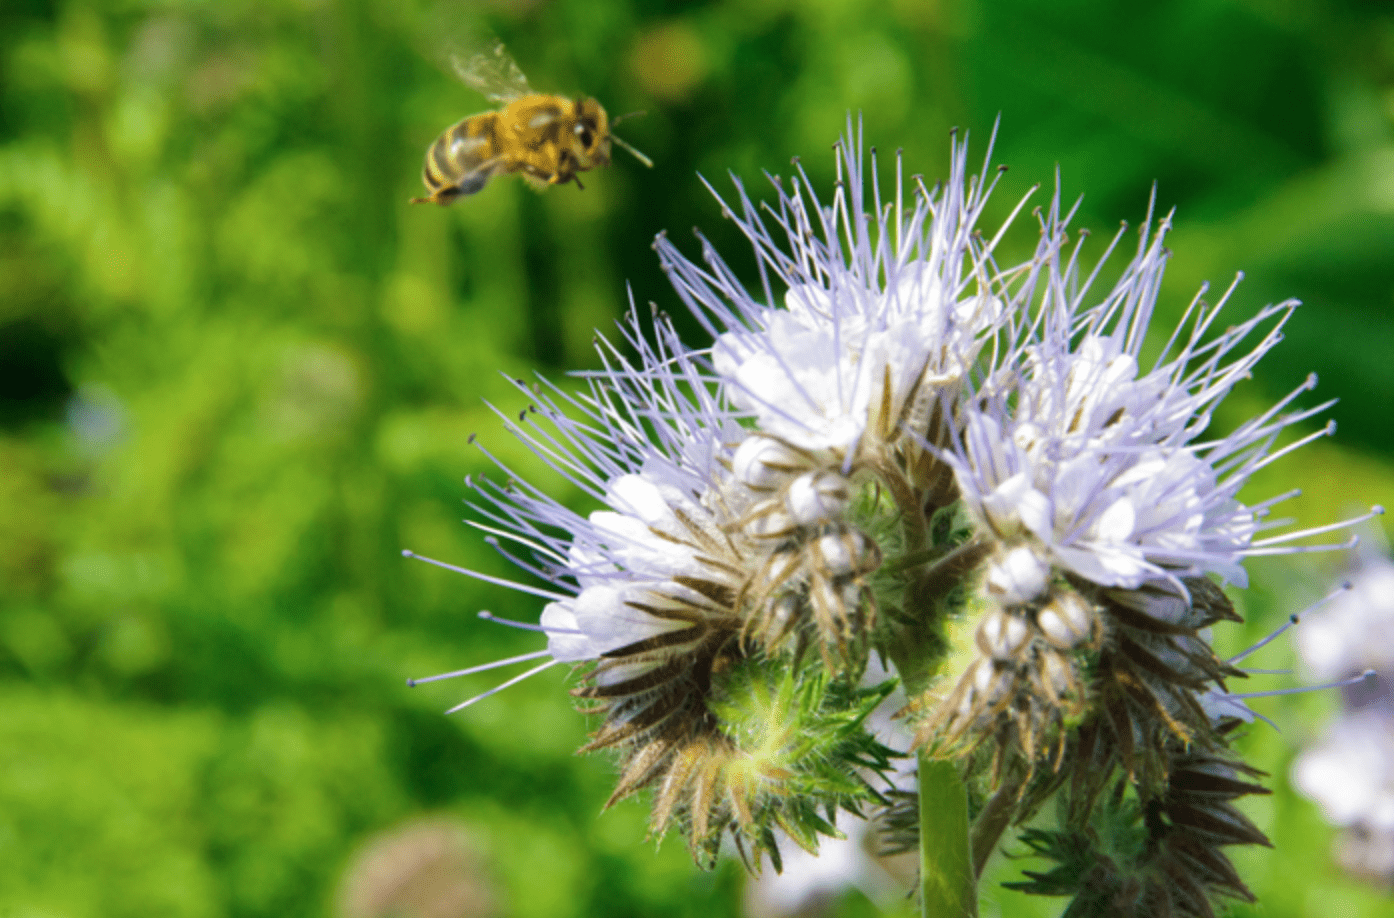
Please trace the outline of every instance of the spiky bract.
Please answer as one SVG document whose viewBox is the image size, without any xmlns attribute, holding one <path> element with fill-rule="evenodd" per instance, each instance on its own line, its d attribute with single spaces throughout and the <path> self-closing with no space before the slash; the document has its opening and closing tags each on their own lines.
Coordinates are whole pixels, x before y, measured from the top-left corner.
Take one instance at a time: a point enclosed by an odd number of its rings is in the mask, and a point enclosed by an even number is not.
<svg viewBox="0 0 1394 918">
<path fill-rule="evenodd" d="M 1062 830 L 1026 829 L 1021 838 L 1036 855 L 1056 863 L 1048 872 L 1026 871 L 1027 880 L 1006 885 L 1032 894 L 1073 897 L 1063 916 L 1086 918 L 1216 918 L 1217 896 L 1252 902 L 1254 897 L 1222 849 L 1235 844 L 1272 845 L 1266 837 L 1233 803 L 1240 797 L 1270 792 L 1252 781 L 1261 774 L 1227 755 L 1185 751 L 1175 742 L 1166 745 L 1171 754 L 1161 786 L 1147 790 L 1120 777 L 1102 798 L 1092 803 L 1083 819 L 1066 815 Z M 1065 794 L 1065 806 L 1078 803 Z"/>
</svg>

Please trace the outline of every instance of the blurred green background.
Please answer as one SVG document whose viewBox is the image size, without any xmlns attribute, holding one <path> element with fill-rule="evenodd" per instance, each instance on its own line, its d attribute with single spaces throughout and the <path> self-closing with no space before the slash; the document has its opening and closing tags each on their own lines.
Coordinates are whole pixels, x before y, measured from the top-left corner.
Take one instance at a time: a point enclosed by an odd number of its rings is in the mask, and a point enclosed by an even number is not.
<svg viewBox="0 0 1394 918">
<path fill-rule="evenodd" d="M 1101 231 L 1141 217 L 1154 179 L 1162 205 L 1180 207 L 1164 307 L 1175 315 L 1201 281 L 1247 271 L 1234 315 L 1291 295 L 1305 299 L 1284 343 L 1219 421 L 1231 425 L 1317 370 L 1341 433 L 1267 472 L 1249 498 L 1303 486 L 1292 514 L 1316 525 L 1394 494 L 1394 8 L 1377 0 L 1056 0 L 735 0 L 713 3 L 571 0 L 429 5 L 389 0 L 4 0 L 0 19 L 0 916 L 275 916 L 385 913 L 392 873 L 438 863 L 405 842 L 368 868 L 350 865 L 377 834 L 426 817 L 464 826 L 501 913 L 519 916 L 739 915 L 741 872 L 696 873 L 680 840 L 645 841 L 642 802 L 598 814 L 613 779 L 604 757 L 574 757 L 585 731 L 556 669 L 449 719 L 442 709 L 494 683 L 493 673 L 408 691 L 403 680 L 536 648 L 536 638 L 478 621 L 478 608 L 534 620 L 539 603 L 399 557 L 403 547 L 506 576 L 508 569 L 462 522 L 463 476 L 489 470 L 468 434 L 544 486 L 568 493 L 510 440 L 482 400 L 523 407 L 504 377 L 593 366 L 592 327 L 608 327 L 633 296 L 678 309 L 649 245 L 663 228 L 694 252 L 698 224 L 739 270 L 750 272 L 749 253 L 695 177 L 735 172 L 756 188 L 798 154 L 815 182 L 831 185 L 831 145 L 852 109 L 882 152 L 904 147 L 909 171 L 943 175 L 952 124 L 971 130 L 977 155 L 1000 112 L 997 161 L 1011 164 L 994 213 L 1060 166 L 1067 196 L 1086 192 L 1082 223 Z M 503 39 L 539 89 L 594 94 L 614 113 L 647 109 L 621 133 L 656 161 L 651 172 L 617 151 L 614 168 L 542 196 L 506 179 L 450 209 L 413 207 L 423 150 L 445 126 L 485 105 L 439 64 L 443 51 L 492 33 Z M 1238 858 L 1262 902 L 1236 915 L 1388 915 L 1389 899 L 1336 873 L 1318 813 L 1288 789 L 1287 763 L 1336 699 L 1308 696 L 1258 702 L 1285 730 L 1254 729 L 1246 746 L 1278 792 L 1249 809 L 1278 847 Z M 1246 632 L 1216 636 L 1239 648 L 1323 591 L 1341 559 L 1257 567 Z M 1052 915 L 1061 906 L 987 886 L 985 914 Z M 845 916 L 874 913 L 860 892 L 833 904 Z M 1279 668 L 1293 656 L 1281 643 L 1254 664 Z M 996 881 L 1031 864 L 1002 861 Z"/>
</svg>

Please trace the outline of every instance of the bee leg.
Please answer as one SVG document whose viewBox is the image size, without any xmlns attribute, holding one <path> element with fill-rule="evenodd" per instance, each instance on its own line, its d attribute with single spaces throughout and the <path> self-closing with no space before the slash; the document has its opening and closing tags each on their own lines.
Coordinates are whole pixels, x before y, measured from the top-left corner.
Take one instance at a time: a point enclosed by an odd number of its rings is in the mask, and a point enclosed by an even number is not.
<svg viewBox="0 0 1394 918">
<path fill-rule="evenodd" d="M 565 184 L 574 181 L 583 191 L 584 187 L 580 181 L 573 162 L 574 156 L 568 151 L 564 150 L 560 153 L 557 170 L 548 181 L 553 184 Z"/>
<path fill-rule="evenodd" d="M 428 196 L 424 197 L 412 198 L 409 203 L 416 204 L 426 203 L 444 206 L 448 205 L 461 196 L 461 192 L 454 186 L 447 186 L 438 189 Z"/>
</svg>

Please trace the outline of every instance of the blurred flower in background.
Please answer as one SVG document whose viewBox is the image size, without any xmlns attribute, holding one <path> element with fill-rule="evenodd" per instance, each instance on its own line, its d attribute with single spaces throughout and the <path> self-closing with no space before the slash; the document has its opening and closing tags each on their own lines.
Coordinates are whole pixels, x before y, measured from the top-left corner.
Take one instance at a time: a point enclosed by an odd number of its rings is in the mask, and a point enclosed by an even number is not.
<svg viewBox="0 0 1394 918">
<path fill-rule="evenodd" d="M 875 824 L 843 813 L 836 822 L 846 838 L 823 840 L 816 856 L 789 844 L 781 872 L 765 871 L 747 883 L 745 905 L 749 918 L 819 918 L 837 913 L 839 903 L 849 889 L 856 889 L 870 901 L 886 908 L 907 897 L 918 868 L 918 853 L 906 853 L 889 857 L 878 856 Z"/>
<path fill-rule="evenodd" d="M 345 871 L 340 895 L 339 918 L 491 918 L 504 914 L 476 843 L 460 820 L 446 818 L 414 820 L 370 838 Z"/>
<path fill-rule="evenodd" d="M 1394 561 L 1390 557 L 1388 544 L 1375 529 L 1355 553 L 1349 576 L 1351 587 L 1297 630 L 1297 643 L 1305 671 L 1313 680 L 1330 681 L 1373 670 L 1374 676 L 1344 687 L 1341 708 L 1317 742 L 1301 754 L 1292 769 L 1294 786 L 1318 804 L 1327 820 L 1342 829 L 1333 853 L 1344 870 L 1386 886 L 1394 885 Z"/>
</svg>

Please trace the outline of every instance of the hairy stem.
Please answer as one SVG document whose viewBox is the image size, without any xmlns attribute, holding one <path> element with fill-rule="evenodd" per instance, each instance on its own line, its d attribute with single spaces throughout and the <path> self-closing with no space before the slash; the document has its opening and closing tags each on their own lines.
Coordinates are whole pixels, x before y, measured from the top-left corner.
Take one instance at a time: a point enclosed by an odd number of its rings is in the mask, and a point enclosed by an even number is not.
<svg viewBox="0 0 1394 918">
<path fill-rule="evenodd" d="M 921 751 L 918 766 L 920 837 L 920 869 L 921 915 L 925 918 L 977 918 L 976 880 L 969 843 L 968 802 L 966 789 L 953 763 L 931 759 Z"/>
<path fill-rule="evenodd" d="M 970 838 L 974 873 L 975 877 L 980 877 L 999 840 L 1015 815 L 1019 788 L 1015 782 L 1009 782 L 989 799 L 973 823 Z"/>
</svg>

